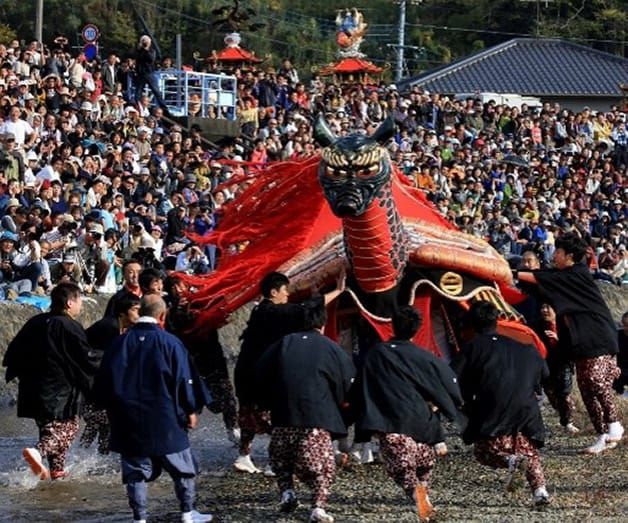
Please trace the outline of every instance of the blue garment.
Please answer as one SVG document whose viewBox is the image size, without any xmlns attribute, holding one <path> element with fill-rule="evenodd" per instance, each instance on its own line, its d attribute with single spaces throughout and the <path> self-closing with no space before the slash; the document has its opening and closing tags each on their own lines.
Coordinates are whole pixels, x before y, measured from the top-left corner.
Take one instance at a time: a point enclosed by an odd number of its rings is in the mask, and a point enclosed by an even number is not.
<svg viewBox="0 0 628 523">
<path fill-rule="evenodd" d="M 162 456 L 182 451 L 189 446 L 187 431 L 188 416 L 202 409 L 210 400 L 209 395 L 202 382 L 191 367 L 188 353 L 181 341 L 155 324 L 139 321 L 123 335 L 117 338 L 105 354 L 94 388 L 94 398 L 97 404 L 107 409 L 111 427 L 111 450 L 127 456 Z"/>
<path fill-rule="evenodd" d="M 166 470 L 173 480 L 175 487 L 175 492 L 180 503 L 180 512 L 189 512 L 193 510 L 193 506 L 195 494 L 195 487 L 194 478 L 196 474 L 196 468 L 190 447 L 180 452 L 157 457 L 141 457 L 121 456 L 122 481 L 126 486 L 130 506 L 135 520 L 142 520 L 147 518 L 147 488 L 146 483 L 154 480 L 160 476 L 162 469 Z"/>
</svg>

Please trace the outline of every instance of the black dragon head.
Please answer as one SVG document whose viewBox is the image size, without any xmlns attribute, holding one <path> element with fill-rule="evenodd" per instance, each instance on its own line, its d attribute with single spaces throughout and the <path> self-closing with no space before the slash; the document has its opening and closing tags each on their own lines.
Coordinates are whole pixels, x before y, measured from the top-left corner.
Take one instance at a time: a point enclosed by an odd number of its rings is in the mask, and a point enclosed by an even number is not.
<svg viewBox="0 0 628 523">
<path fill-rule="evenodd" d="M 390 180 L 391 170 L 390 158 L 387 151 L 382 145 L 391 138 L 394 132 L 394 121 L 390 118 L 386 119 L 371 136 L 355 134 L 339 138 L 332 132 L 322 114 L 315 123 L 314 136 L 318 143 L 324 147 L 319 169 L 319 179 L 326 197 L 334 214 L 340 217 L 362 215 L 375 197 L 380 188 Z"/>
</svg>

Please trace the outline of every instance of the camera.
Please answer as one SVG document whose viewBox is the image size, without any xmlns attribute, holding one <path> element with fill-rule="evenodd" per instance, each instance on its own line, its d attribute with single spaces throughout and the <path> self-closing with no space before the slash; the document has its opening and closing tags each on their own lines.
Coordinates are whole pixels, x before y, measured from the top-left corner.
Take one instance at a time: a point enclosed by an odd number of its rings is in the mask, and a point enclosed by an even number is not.
<svg viewBox="0 0 628 523">
<path fill-rule="evenodd" d="M 155 268 L 163 271 L 163 266 L 160 261 L 156 259 L 153 248 L 145 247 L 140 247 L 137 252 L 132 255 L 132 258 L 137 261 L 142 265 L 144 269 L 151 268 Z"/>
</svg>

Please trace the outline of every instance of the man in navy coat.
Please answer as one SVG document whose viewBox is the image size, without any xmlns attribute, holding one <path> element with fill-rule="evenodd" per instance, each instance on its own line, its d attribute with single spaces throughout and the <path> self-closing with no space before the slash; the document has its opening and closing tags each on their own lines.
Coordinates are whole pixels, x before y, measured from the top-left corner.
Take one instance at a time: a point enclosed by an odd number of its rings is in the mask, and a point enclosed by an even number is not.
<svg viewBox="0 0 628 523">
<path fill-rule="evenodd" d="M 104 356 L 94 389 L 95 398 L 107 411 L 111 426 L 110 449 L 121 454 L 122 473 L 135 523 L 144 523 L 147 516 L 147 482 L 156 479 L 164 468 L 175 482 L 175 490 L 180 503 L 183 523 L 209 522 L 213 517 L 193 511 L 195 491 L 194 480 L 196 471 L 188 439 L 188 431 L 197 425 L 197 413 L 209 400 L 209 396 L 191 368 L 187 351 L 179 339 L 163 330 L 167 310 L 165 302 L 158 295 L 149 295 L 142 300 L 139 321 L 117 340 Z"/>
</svg>

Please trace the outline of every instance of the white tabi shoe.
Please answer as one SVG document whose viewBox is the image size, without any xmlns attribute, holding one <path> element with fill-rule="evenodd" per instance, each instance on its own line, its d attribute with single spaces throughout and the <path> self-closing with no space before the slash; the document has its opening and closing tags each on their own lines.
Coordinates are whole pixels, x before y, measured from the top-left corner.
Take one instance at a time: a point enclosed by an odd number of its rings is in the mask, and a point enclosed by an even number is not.
<svg viewBox="0 0 628 523">
<path fill-rule="evenodd" d="M 547 491 L 545 486 L 543 486 L 538 488 L 534 491 L 533 498 L 534 505 L 538 507 L 550 504 L 551 503 L 551 499 Z"/>
<path fill-rule="evenodd" d="M 181 518 L 181 523 L 208 523 L 213 520 L 213 516 L 210 514 L 204 514 L 199 512 L 195 510 L 188 512 L 182 513 Z"/>
<path fill-rule="evenodd" d="M 253 474 L 261 473 L 261 470 L 255 466 L 251 459 L 250 455 L 239 455 L 234 464 L 234 468 L 241 472 L 245 472 Z"/>
<path fill-rule="evenodd" d="M 606 441 L 610 443 L 615 443 L 620 442 L 622 438 L 624 433 L 624 428 L 619 421 L 609 423 L 609 429 L 606 435 Z"/>
<path fill-rule="evenodd" d="M 585 453 L 596 455 L 602 452 L 616 447 L 617 446 L 617 442 L 607 440 L 609 434 L 601 434 L 598 438 L 594 444 L 584 449 Z"/>
<path fill-rule="evenodd" d="M 332 515 L 327 513 L 323 508 L 318 507 L 313 509 L 309 519 L 310 523 L 316 522 L 319 523 L 333 523 L 334 519 Z"/>
</svg>

